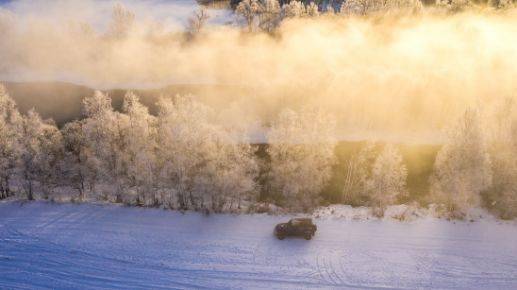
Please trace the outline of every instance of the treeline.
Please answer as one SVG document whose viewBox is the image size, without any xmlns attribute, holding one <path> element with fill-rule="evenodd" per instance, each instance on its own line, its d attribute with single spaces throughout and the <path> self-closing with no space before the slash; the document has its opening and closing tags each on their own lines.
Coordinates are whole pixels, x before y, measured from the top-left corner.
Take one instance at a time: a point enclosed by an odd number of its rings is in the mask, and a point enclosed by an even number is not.
<svg viewBox="0 0 517 290">
<path fill-rule="evenodd" d="M 475 110 L 468 110 L 450 130 L 447 141 L 438 152 L 425 198 L 416 200 L 409 194 L 407 185 L 408 171 L 398 145 L 366 143 L 337 170 L 335 120 L 320 109 L 283 110 L 267 130 L 267 145 L 255 146 L 246 138 L 250 134 L 238 126 L 223 126 L 213 109 L 188 97 L 163 98 L 157 103 L 158 115 L 151 115 L 135 94 L 127 92 L 121 113 L 112 109 L 111 98 L 99 91 L 83 100 L 83 118 L 66 124 L 60 129 L 50 120 L 43 120 L 33 109 L 23 116 L 2 86 L 0 92 L 0 198 L 15 196 L 28 199 L 55 199 L 75 201 L 102 200 L 138 206 L 157 206 L 173 209 L 187 209 L 220 212 L 257 209 L 262 202 L 272 203 L 293 211 L 308 211 L 328 202 L 325 193 L 332 178 L 339 176 L 339 194 L 334 202 L 371 206 L 380 217 L 388 205 L 418 201 L 423 206 L 434 203 L 448 216 L 462 218 L 471 207 L 485 206 L 505 219 L 517 216 L 517 126 L 515 104 L 509 100 L 497 113 L 496 126 L 485 126 L 482 120 L 489 120 Z"/>
<path fill-rule="evenodd" d="M 247 27 L 248 31 L 263 30 L 261 31 L 272 32 L 283 20 L 292 18 L 315 17 L 322 15 L 364 16 L 373 14 L 400 13 L 413 14 L 422 12 L 424 8 L 424 2 L 429 5 L 430 1 L 413 0 L 358 0 L 336 1 L 320 1 L 322 0 L 308 1 L 260 0 L 241 0 L 239 1 L 232 1 L 232 7 L 234 7 L 236 15 L 243 20 Z M 507 9 L 515 6 L 514 0 L 473 1 L 469 0 L 438 0 L 430 2 L 434 4 L 431 9 L 435 13 L 452 13 L 459 12 L 470 9 L 480 9 L 483 7 L 489 7 L 497 9 Z M 200 19 L 198 16 L 191 19 Z"/>
<path fill-rule="evenodd" d="M 454 13 L 470 10 L 482 10 L 487 8 L 501 10 L 515 8 L 515 0 L 437 0 L 433 1 L 411 0 L 349 0 L 345 1 L 339 0 L 334 1 L 312 0 L 303 1 L 289 0 L 232 0 L 230 6 L 234 11 L 236 21 L 245 27 L 248 32 L 254 32 L 259 31 L 269 33 L 274 33 L 284 20 L 306 18 L 315 18 L 321 16 L 333 17 L 338 16 L 383 16 L 388 14 L 405 15 L 418 14 L 424 12 L 424 4 L 432 3 L 428 11 L 435 14 Z M 112 19 L 106 37 L 111 38 L 124 38 L 135 21 L 135 14 L 118 2 L 113 8 Z M 203 7 L 196 11 L 188 18 L 185 29 L 186 40 L 196 39 L 206 26 L 210 17 L 207 9 Z"/>
<path fill-rule="evenodd" d="M 254 181 L 258 169 L 251 145 L 240 136 L 241 132 L 227 130 L 213 123 L 210 109 L 188 98 L 178 97 L 174 100 L 162 99 L 158 105 L 159 111 L 158 116 L 151 116 L 135 95 L 129 92 L 125 98 L 122 113 L 113 111 L 109 97 L 97 91 L 93 96 L 84 99 L 83 107 L 84 119 L 67 123 L 60 131 L 52 121 L 45 121 L 33 110 L 22 116 L 17 110 L 13 101 L 3 92 L 0 98 L 0 133 L 2 137 L 0 145 L 0 173 L 2 180 L 0 188 L 3 197 L 15 194 L 24 194 L 29 201 L 37 197 L 50 198 L 62 191 L 71 196 L 72 200 L 85 200 L 92 197 L 115 202 L 146 206 L 162 205 L 169 208 L 192 209 L 211 209 L 217 211 L 238 207 L 241 200 L 256 190 Z"/>
</svg>

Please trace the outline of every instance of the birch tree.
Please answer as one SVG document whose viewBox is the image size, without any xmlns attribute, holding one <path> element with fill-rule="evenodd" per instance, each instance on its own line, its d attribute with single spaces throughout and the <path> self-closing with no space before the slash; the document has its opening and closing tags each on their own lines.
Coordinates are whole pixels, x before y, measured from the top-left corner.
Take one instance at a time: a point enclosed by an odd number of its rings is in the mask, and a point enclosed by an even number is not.
<svg viewBox="0 0 517 290">
<path fill-rule="evenodd" d="M 208 13 L 205 8 L 200 8 L 200 9 L 196 11 L 189 18 L 188 17 L 186 30 L 189 38 L 193 39 L 202 31 L 205 26 L 207 21 L 208 21 L 209 17 Z"/>
<path fill-rule="evenodd" d="M 287 4 L 282 5 L 282 14 L 283 18 L 293 18 L 306 16 L 307 12 L 305 5 L 300 1 L 291 1 Z"/>
<path fill-rule="evenodd" d="M 126 136 L 129 122 L 127 116 L 113 111 L 111 104 L 111 99 L 100 91 L 96 91 L 93 96 L 86 98 L 83 102 L 83 109 L 86 117 L 83 128 L 86 139 L 88 143 L 88 147 L 92 150 L 94 158 L 97 158 L 96 164 L 98 164 L 97 172 L 100 180 L 105 182 L 107 186 L 103 190 L 105 195 L 114 194 L 116 201 L 122 202 L 122 196 L 127 188 L 127 163 L 124 157 Z"/>
<path fill-rule="evenodd" d="M 375 143 L 369 142 L 355 155 L 348 160 L 346 167 L 344 184 L 342 194 L 342 202 L 353 205 L 363 205 L 367 203 L 370 198 L 368 194 L 367 182 L 371 175 L 373 164 L 376 158 Z"/>
<path fill-rule="evenodd" d="M 6 198 L 12 194 L 10 185 L 12 178 L 16 175 L 16 170 L 20 155 L 20 136 L 22 125 L 22 120 L 14 102 L 7 93 L 4 87 L 0 84 L 0 199 Z"/>
<path fill-rule="evenodd" d="M 406 185 L 407 173 L 407 169 L 403 162 L 402 156 L 396 147 L 391 144 L 386 144 L 382 152 L 377 157 L 373 166 L 371 176 L 366 182 L 370 198 L 370 204 L 375 210 L 377 215 L 382 216 L 387 205 L 390 205 L 395 203 L 399 197 L 405 195 L 407 192 Z"/>
<path fill-rule="evenodd" d="M 490 141 L 490 150 L 493 179 L 492 186 L 487 190 L 483 194 L 485 205 L 492 210 L 502 218 L 509 219 L 517 217 L 517 103 L 515 99 L 510 98 L 506 98 L 499 104 L 494 113 L 495 120 L 492 121 L 492 137 Z"/>
<path fill-rule="evenodd" d="M 44 198 L 46 199 L 52 195 L 55 189 L 63 184 L 63 166 L 68 166 L 68 164 L 63 164 L 64 153 L 63 138 L 61 133 L 53 121 L 47 121 L 42 124 L 41 133 L 38 139 L 39 154 L 37 154 L 37 172 L 36 179 L 40 186 Z"/>
<path fill-rule="evenodd" d="M 262 8 L 260 10 L 259 25 L 262 30 L 267 32 L 271 32 L 280 24 L 281 20 L 280 14 L 281 10 L 278 0 L 264 0 L 262 4 Z"/>
<path fill-rule="evenodd" d="M 88 145 L 89 143 L 84 132 L 84 121 L 72 121 L 74 122 L 67 123 L 62 130 L 63 138 L 63 144 L 65 152 L 64 160 L 67 165 L 64 169 L 64 175 L 67 181 L 68 185 L 75 189 L 79 192 L 78 201 L 84 201 L 87 197 L 87 192 L 94 190 L 98 177 L 98 168 L 100 168 L 100 160 L 93 155 L 93 151 Z"/>
<path fill-rule="evenodd" d="M 256 17 L 260 14 L 262 10 L 262 6 L 259 0 L 242 0 L 237 6 L 235 12 L 238 16 L 242 17 L 245 21 L 248 29 L 248 32 L 252 32 L 255 25 Z"/>
<path fill-rule="evenodd" d="M 156 118 L 150 115 L 147 108 L 139 102 L 139 98 L 134 94 L 130 92 L 125 95 L 123 110 L 128 117 L 129 124 L 127 132 L 124 136 L 125 151 L 123 157 L 127 160 L 123 163 L 127 164 L 127 176 L 130 187 L 135 187 L 138 195 L 137 203 L 147 205 L 151 202 L 157 205 L 157 201 L 154 194 L 155 190 L 156 158 Z"/>
<path fill-rule="evenodd" d="M 129 10 L 120 3 L 116 3 L 113 7 L 112 14 L 112 20 L 110 24 L 108 34 L 112 37 L 116 39 L 120 39 L 126 37 L 128 33 L 132 27 L 134 23 L 135 18 L 135 14 Z"/>
<path fill-rule="evenodd" d="M 39 172 L 38 164 L 38 160 L 41 154 L 41 146 L 40 142 L 44 129 L 44 125 L 39 115 L 34 110 L 30 110 L 27 115 L 23 119 L 22 132 L 20 142 L 21 149 L 20 158 L 20 166 L 19 171 L 21 174 L 24 191 L 28 200 L 33 200 L 35 192 L 35 183 L 37 180 Z"/>
</svg>

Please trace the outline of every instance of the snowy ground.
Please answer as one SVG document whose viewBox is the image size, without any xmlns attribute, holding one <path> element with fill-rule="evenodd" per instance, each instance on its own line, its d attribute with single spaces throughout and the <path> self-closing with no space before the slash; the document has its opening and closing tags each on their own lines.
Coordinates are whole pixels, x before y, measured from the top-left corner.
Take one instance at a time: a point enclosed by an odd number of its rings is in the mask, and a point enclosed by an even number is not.
<svg viewBox="0 0 517 290">
<path fill-rule="evenodd" d="M 126 208 L 118 206 L 33 203 L 10 203 L 0 203 L 0 289 L 98 289 L 115 288 L 122 289 L 217 288 L 221 289 L 240 288 L 293 288 L 351 288 L 370 289 L 377 288 L 517 289 L 517 225 L 492 221 L 464 222 L 452 222 L 424 219 L 408 223 L 389 221 L 349 221 L 342 219 L 316 219 L 319 228 L 314 240 L 290 239 L 279 241 L 273 237 L 272 230 L 275 224 L 288 218 L 259 215 L 212 215 L 208 217 L 193 213 L 182 214 L 177 212 L 154 209 Z"/>
</svg>

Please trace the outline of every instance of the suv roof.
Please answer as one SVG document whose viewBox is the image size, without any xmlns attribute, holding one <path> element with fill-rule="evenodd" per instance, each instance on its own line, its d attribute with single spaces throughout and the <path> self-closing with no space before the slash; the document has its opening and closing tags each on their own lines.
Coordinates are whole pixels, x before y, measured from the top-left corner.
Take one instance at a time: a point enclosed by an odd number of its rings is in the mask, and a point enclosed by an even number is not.
<svg viewBox="0 0 517 290">
<path fill-rule="evenodd" d="M 294 218 L 292 219 L 291 220 L 291 221 L 299 223 L 312 223 L 312 219 L 310 218 Z"/>
</svg>

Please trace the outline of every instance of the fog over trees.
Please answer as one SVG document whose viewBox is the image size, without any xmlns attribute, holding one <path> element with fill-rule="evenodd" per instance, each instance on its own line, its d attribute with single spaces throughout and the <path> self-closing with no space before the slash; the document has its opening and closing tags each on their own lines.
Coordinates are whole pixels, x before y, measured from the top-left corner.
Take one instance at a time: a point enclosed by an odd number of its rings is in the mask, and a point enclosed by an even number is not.
<svg viewBox="0 0 517 290">
<path fill-rule="evenodd" d="M 321 106 L 335 116 L 340 134 L 357 135 L 369 131 L 404 138 L 421 137 L 426 142 L 434 142 L 440 130 L 478 99 L 489 105 L 513 92 L 516 57 L 508 51 L 515 51 L 514 30 L 516 23 L 515 10 L 473 10 L 467 13 L 448 13 L 446 8 L 426 7 L 419 13 L 398 14 L 398 8 L 412 1 L 383 1 L 367 7 L 382 7 L 373 15 L 348 15 L 342 7 L 329 8 L 307 2 L 266 0 L 238 1 L 243 9 L 217 11 L 187 9 L 180 23 L 170 20 L 169 11 L 157 11 L 161 8 L 146 1 L 131 1 L 111 7 L 112 1 L 85 1 L 83 9 L 73 9 L 75 5 L 58 2 L 38 2 L 39 6 L 23 5 L 16 0 L 0 11 L 0 29 L 3 33 L 0 45 L 0 78 L 5 81 L 22 82 L 36 80 L 61 81 L 102 89 L 167 89 L 173 86 L 211 86 L 208 98 L 215 98 L 210 105 L 222 107 L 228 102 L 240 102 L 247 106 L 246 114 L 259 119 L 269 115 L 273 117 L 284 107 Z M 25 100 L 18 103 L 24 110 L 32 105 L 38 106 L 38 99 L 23 93 Z M 485 82 L 487 72 L 498 82 Z M 491 39 L 507 39 L 503 46 Z M 392 9 L 397 13 L 378 16 Z M 52 110 L 50 104 L 45 103 L 47 112 Z M 44 5 L 49 7 L 48 11 L 37 8 Z M 49 116 L 42 110 L 38 110 L 44 116 Z M 201 98 L 208 97 L 195 92 Z M 470 47 L 484 47 L 479 50 Z"/>
<path fill-rule="evenodd" d="M 294 212 L 309 211 L 326 202 L 324 193 L 337 169 L 335 118 L 321 109 L 305 107 L 298 110 L 284 109 L 269 126 L 264 153 L 258 154 L 259 145 L 247 140 L 248 133 L 239 126 L 222 126 L 214 109 L 188 96 L 164 97 L 157 103 L 158 113 L 153 116 L 133 92 L 126 93 L 121 113 L 113 110 L 109 96 L 99 91 L 83 99 L 83 119 L 67 123 L 59 130 L 52 120 L 44 120 L 33 110 L 21 115 L 4 88 L 0 87 L 0 198 L 46 199 L 78 202 L 100 200 L 138 206 L 156 206 L 173 209 L 222 212 L 239 211 L 264 201 L 274 203 Z M 447 141 L 441 148 L 436 157 L 427 200 L 440 206 L 447 215 L 461 219 L 470 208 L 484 206 L 506 219 L 515 217 L 517 200 L 517 129 L 513 101 L 509 100 L 504 112 L 497 113 L 498 121 L 488 126 L 478 110 L 469 109 L 450 127 Z M 382 216 L 387 206 L 413 200 L 408 194 L 408 169 L 398 145 L 368 142 L 345 161 L 342 173 L 340 203 L 371 206 L 375 214 Z"/>
</svg>

